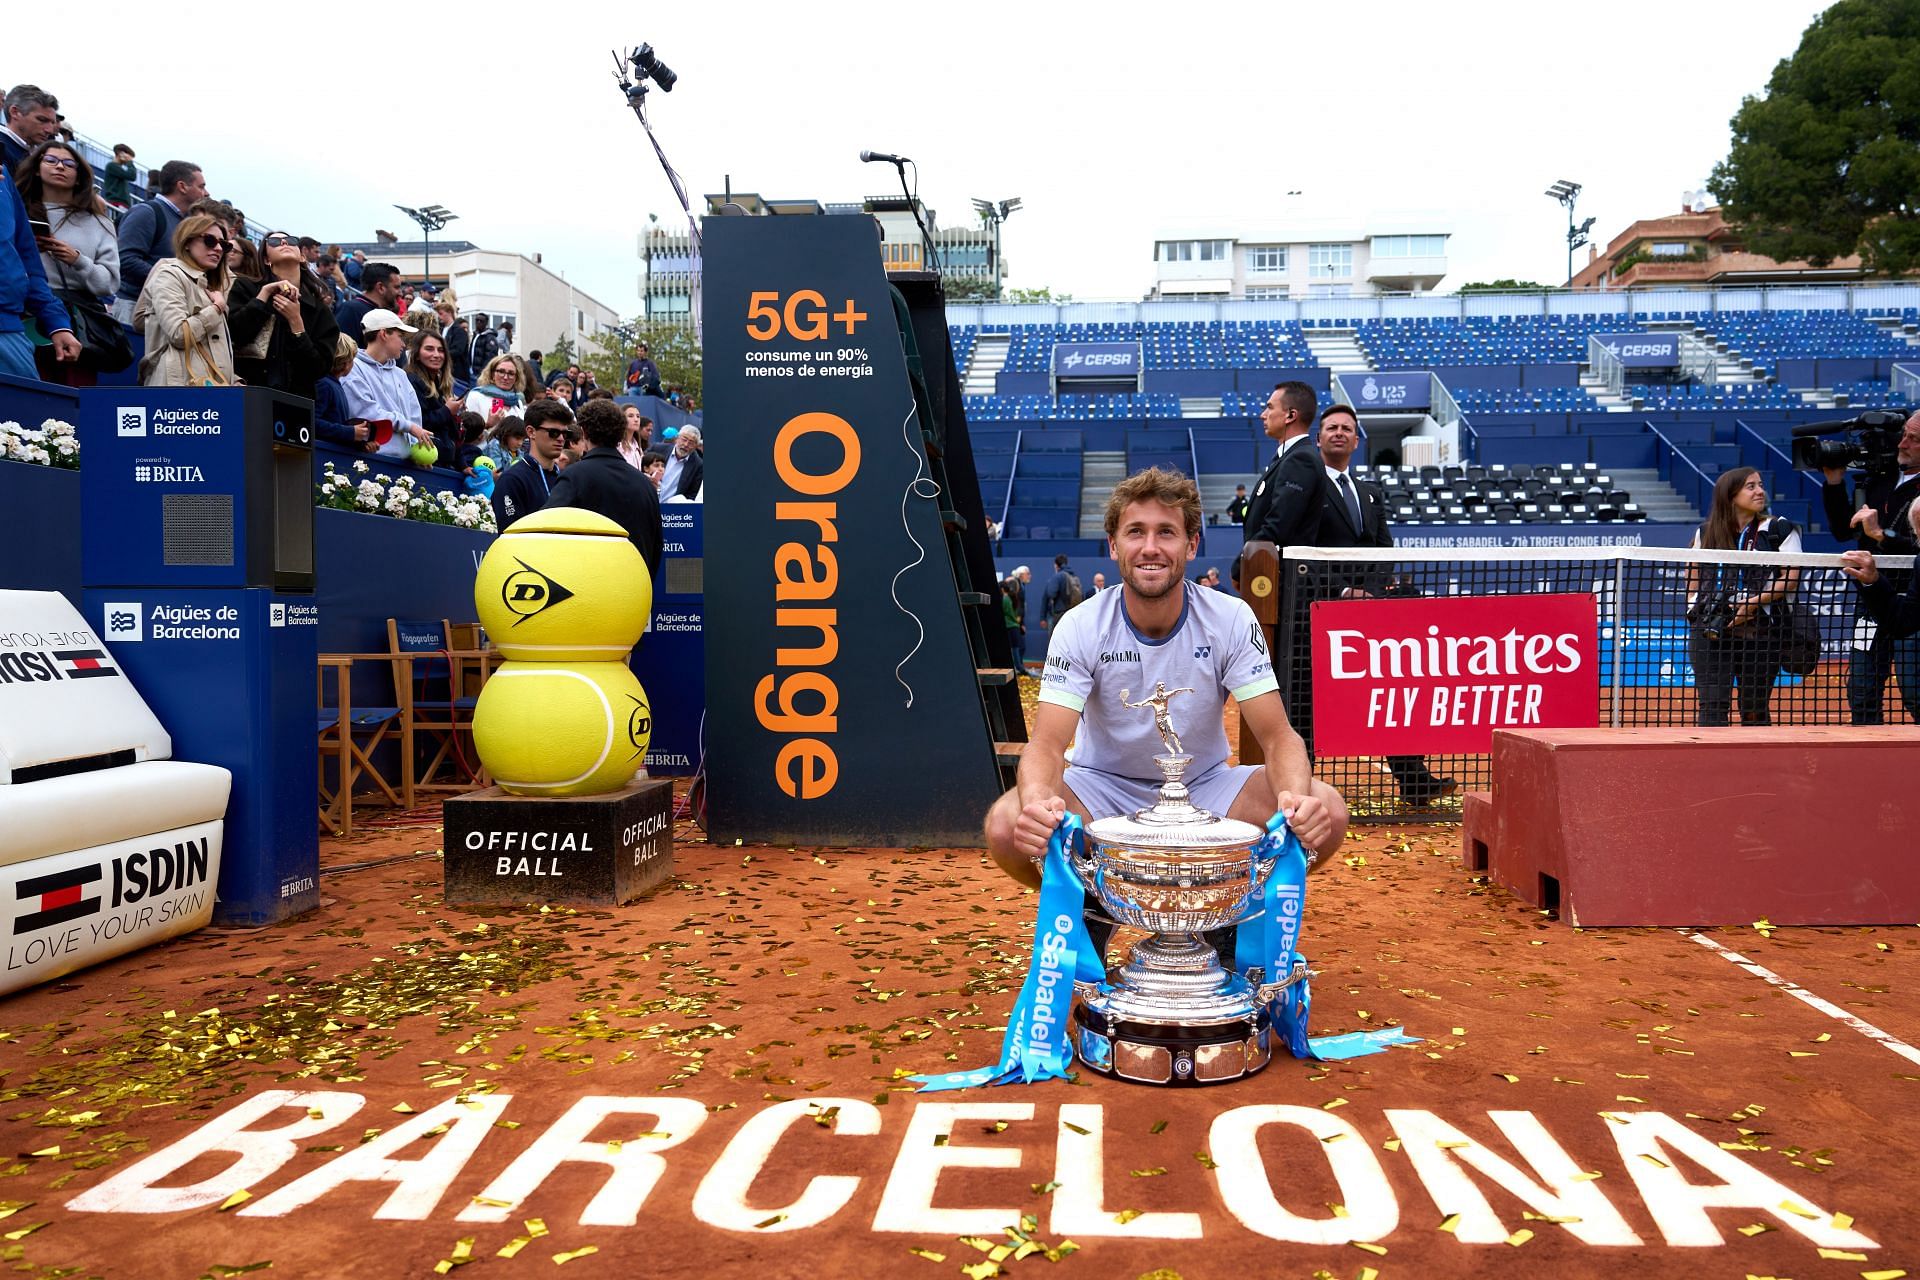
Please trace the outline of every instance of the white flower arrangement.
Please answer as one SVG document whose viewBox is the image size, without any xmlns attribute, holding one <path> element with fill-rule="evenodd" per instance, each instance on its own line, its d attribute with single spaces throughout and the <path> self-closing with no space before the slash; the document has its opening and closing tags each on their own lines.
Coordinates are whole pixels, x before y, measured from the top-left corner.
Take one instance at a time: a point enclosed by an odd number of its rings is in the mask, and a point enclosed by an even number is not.
<svg viewBox="0 0 1920 1280">
<path fill-rule="evenodd" d="M 36 430 L 28 430 L 15 421 L 0 421 L 0 459 L 70 470 L 80 469 L 80 450 L 75 427 L 67 422 L 49 418 Z"/>
<path fill-rule="evenodd" d="M 360 478 L 341 472 L 330 461 L 324 464 L 323 475 L 316 487 L 316 505 L 332 509 L 365 512 L 425 523 L 448 525 L 488 532 L 498 532 L 491 504 L 479 495 L 463 495 L 448 491 L 421 491 L 415 477 L 405 476 L 395 479 L 383 473 L 370 474 L 367 462 L 355 460 L 350 467 Z"/>
</svg>

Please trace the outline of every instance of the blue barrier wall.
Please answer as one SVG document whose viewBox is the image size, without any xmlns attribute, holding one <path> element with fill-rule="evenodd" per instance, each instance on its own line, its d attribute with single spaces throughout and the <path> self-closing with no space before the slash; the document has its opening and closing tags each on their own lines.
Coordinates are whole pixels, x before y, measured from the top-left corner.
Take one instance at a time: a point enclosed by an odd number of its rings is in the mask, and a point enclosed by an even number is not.
<svg viewBox="0 0 1920 1280">
<path fill-rule="evenodd" d="M 1236 389 L 1235 371 L 1231 369 L 1148 369 L 1144 375 L 1144 390 L 1149 393 L 1166 393 L 1191 396 L 1213 396 L 1225 394 Z"/>
<path fill-rule="evenodd" d="M 1027 373 L 1009 372 L 1004 370 L 996 374 L 996 394 L 1003 397 L 1027 394 L 1040 395 L 1048 394 L 1051 389 L 1049 374 L 1043 373 Z"/>
<path fill-rule="evenodd" d="M 6 530 L 6 556 L 0 574 L 0 589 L 61 591 L 77 609 L 80 605 L 80 481 L 78 472 L 0 460 L 0 523 Z"/>
<path fill-rule="evenodd" d="M 1278 382 L 1292 380 L 1304 382 L 1315 388 L 1317 394 L 1323 398 L 1328 394 L 1331 384 L 1331 370 L 1315 367 L 1311 368 L 1245 368 L 1234 370 L 1237 389 L 1243 393 L 1269 394 Z"/>
</svg>

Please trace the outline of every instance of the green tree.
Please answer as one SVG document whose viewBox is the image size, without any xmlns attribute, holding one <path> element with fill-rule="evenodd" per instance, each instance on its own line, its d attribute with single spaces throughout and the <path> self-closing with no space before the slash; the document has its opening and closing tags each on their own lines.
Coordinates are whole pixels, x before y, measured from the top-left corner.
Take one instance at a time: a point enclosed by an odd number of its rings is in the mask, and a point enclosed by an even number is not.
<svg viewBox="0 0 1920 1280">
<path fill-rule="evenodd" d="M 1497 280 L 1464 284 L 1455 291 L 1459 294 L 1466 294 L 1492 292 L 1545 291 L 1552 287 L 1538 282 L 1504 278 Z"/>
<path fill-rule="evenodd" d="M 637 317 L 630 322 L 591 337 L 579 361 L 583 368 L 592 372 L 598 385 L 624 392 L 627 366 L 637 342 L 646 342 L 660 371 L 663 388 L 678 387 L 691 394 L 697 402 L 704 403 L 701 350 L 692 326 L 648 321 Z"/>
<path fill-rule="evenodd" d="M 1011 288 L 1005 290 L 1004 300 L 1011 303 L 1071 303 L 1074 299 L 1070 293 L 1055 294 L 1047 285 L 1036 288 Z"/>
<path fill-rule="evenodd" d="M 1715 167 L 1708 185 L 1721 202 L 1724 218 L 1741 233 L 1749 250 L 1782 260 L 1805 260 L 1818 268 L 1857 252 L 1870 272 L 1901 274 L 1920 267 L 1920 61 L 1920 6 L 1909 0 L 1840 0 L 1808 26 L 1795 53 L 1775 66 L 1764 97 L 1746 96 L 1731 122 L 1733 139 L 1727 159 Z"/>
<path fill-rule="evenodd" d="M 558 369 L 564 369 L 576 360 L 576 354 L 571 337 L 563 334 L 543 353 L 543 368 L 549 374 Z"/>
<path fill-rule="evenodd" d="M 995 294 L 991 277 L 973 276 L 950 276 L 943 280 L 944 295 L 948 301 L 992 301 Z"/>
</svg>

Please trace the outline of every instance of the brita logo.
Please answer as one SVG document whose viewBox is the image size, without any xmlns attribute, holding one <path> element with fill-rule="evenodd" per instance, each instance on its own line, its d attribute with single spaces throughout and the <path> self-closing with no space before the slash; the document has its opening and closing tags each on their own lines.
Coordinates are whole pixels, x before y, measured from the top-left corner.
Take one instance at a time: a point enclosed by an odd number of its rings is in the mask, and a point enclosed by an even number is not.
<svg viewBox="0 0 1920 1280">
<path fill-rule="evenodd" d="M 204 474 L 200 467 L 192 465 L 160 465 L 136 464 L 134 468 L 134 481 L 142 483 L 204 483 Z"/>
</svg>

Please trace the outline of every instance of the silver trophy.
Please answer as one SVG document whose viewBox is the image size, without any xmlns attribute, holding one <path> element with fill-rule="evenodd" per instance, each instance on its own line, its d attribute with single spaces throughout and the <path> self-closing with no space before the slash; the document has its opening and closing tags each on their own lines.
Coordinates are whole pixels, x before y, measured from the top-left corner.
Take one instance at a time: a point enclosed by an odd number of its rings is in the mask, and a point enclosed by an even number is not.
<svg viewBox="0 0 1920 1280">
<path fill-rule="evenodd" d="M 1193 758 L 1184 753 L 1168 712 L 1169 701 L 1190 689 L 1169 690 L 1157 682 L 1153 693 L 1134 703 L 1125 689 L 1120 700 L 1126 709 L 1151 709 L 1167 753 L 1153 757 L 1164 777 L 1157 803 L 1128 817 L 1103 818 L 1088 825 L 1084 849 L 1071 858 L 1075 874 L 1111 921 L 1150 931 L 1104 987 L 1082 983 L 1076 993 L 1073 1029 L 1075 1051 L 1089 1070 L 1124 1080 L 1155 1085 L 1192 1086 L 1218 1083 L 1254 1074 L 1270 1061 L 1272 1036 L 1267 1005 L 1282 989 L 1305 978 L 1305 962 L 1270 983 L 1258 967 L 1245 976 L 1228 972 L 1201 933 L 1252 918 L 1275 857 L 1262 848 L 1263 828 L 1195 808 L 1182 777 Z"/>
</svg>

